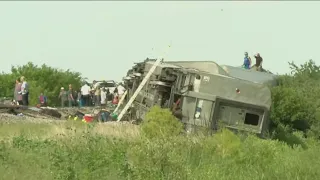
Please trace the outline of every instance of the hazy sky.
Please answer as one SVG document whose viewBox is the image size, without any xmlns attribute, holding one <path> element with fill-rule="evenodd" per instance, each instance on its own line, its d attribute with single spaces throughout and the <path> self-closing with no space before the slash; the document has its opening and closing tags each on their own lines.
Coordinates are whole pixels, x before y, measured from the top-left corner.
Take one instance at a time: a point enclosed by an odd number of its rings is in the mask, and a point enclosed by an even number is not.
<svg viewBox="0 0 320 180">
<path fill-rule="evenodd" d="M 104 2 L 92 2 L 88 1 L 62 2 L 0 2 L 0 70 L 9 71 L 11 65 L 22 65 L 30 61 L 39 64 L 45 63 L 52 66 L 80 72 L 91 80 L 113 79 L 120 80 L 134 63 L 149 58 L 163 57 L 167 60 L 211 60 L 221 64 L 237 66 L 242 64 L 244 51 L 248 51 L 251 56 L 259 51 L 264 60 L 264 67 L 276 73 L 284 73 L 289 72 L 287 61 L 294 61 L 300 64 L 311 58 L 317 62 L 320 58 L 319 52 L 320 32 L 320 2 L 216 2 Z"/>
</svg>

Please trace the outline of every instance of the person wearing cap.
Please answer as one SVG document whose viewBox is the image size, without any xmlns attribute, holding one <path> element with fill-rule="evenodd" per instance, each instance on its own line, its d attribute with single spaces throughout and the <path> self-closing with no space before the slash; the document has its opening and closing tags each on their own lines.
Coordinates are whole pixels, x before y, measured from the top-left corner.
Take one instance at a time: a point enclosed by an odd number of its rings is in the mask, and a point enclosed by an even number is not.
<svg viewBox="0 0 320 180">
<path fill-rule="evenodd" d="M 262 67 L 262 63 L 263 59 L 258 52 L 254 57 L 255 57 L 256 61 L 256 62 L 255 66 L 257 71 L 261 71 Z"/>
<path fill-rule="evenodd" d="M 245 52 L 244 55 L 245 55 L 244 59 L 243 66 L 245 69 L 250 69 L 251 65 L 251 59 L 248 55 L 248 52 Z"/>
<path fill-rule="evenodd" d="M 66 103 L 68 99 L 68 96 L 67 91 L 65 91 L 64 87 L 61 87 L 61 92 L 60 90 L 59 98 L 61 101 L 61 107 L 65 107 Z"/>
</svg>

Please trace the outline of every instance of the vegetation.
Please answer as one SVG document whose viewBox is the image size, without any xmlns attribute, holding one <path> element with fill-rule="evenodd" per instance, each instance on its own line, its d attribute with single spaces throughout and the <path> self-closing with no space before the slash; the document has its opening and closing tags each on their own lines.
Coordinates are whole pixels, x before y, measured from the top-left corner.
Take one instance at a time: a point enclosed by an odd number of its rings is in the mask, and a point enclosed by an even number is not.
<svg viewBox="0 0 320 180">
<path fill-rule="evenodd" d="M 0 123 L 1 136 L 0 143 L 0 173 L 2 179 L 24 179 L 28 180 L 39 179 L 49 180 L 54 179 L 69 180 L 96 179 L 135 179 L 139 180 L 152 179 L 220 179 L 224 180 L 231 179 L 247 180 L 254 179 L 316 179 L 320 175 L 318 163 L 320 150 L 320 144 L 312 138 L 305 138 L 297 133 L 297 137 L 306 144 L 306 149 L 299 145 L 291 147 L 281 141 L 273 140 L 263 140 L 251 135 L 243 137 L 235 135 L 228 130 L 224 130 L 213 136 L 189 136 L 179 135 L 178 130 L 172 129 L 170 125 L 177 123 L 175 119 L 167 124 L 162 124 L 163 117 L 171 116 L 168 111 L 155 107 L 150 114 L 154 114 L 153 121 L 143 124 L 138 130 L 136 125 L 88 124 L 71 120 L 65 123 L 30 123 L 26 122 L 18 123 Z M 162 125 L 161 130 L 167 129 L 172 130 L 174 134 L 170 136 L 166 133 L 153 133 L 158 130 L 157 125 Z M 152 126 L 147 125 L 152 122 Z"/>
<path fill-rule="evenodd" d="M 279 76 L 278 80 L 279 86 L 272 88 L 272 104 L 271 119 L 272 121 L 271 132 L 274 132 L 273 137 L 277 139 L 284 140 L 292 144 L 296 143 L 289 139 L 294 131 L 298 131 L 303 132 L 305 136 L 319 138 L 320 126 L 320 82 L 319 84 L 320 76 L 320 66 L 317 66 L 314 61 L 310 60 L 299 67 L 293 63 L 289 63 L 292 73 L 288 75 Z"/>
<path fill-rule="evenodd" d="M 85 124 L 75 121 L 71 121 L 64 123 L 8 123 L 0 122 L 0 173 L 2 179 L 71 179 L 195 179 L 316 179 L 320 174 L 319 158 L 320 148 L 319 138 L 320 124 L 320 83 L 320 68 L 311 60 L 300 66 L 290 63 L 292 74 L 280 76 L 278 80 L 279 86 L 272 88 L 272 96 L 273 100 L 271 116 L 270 139 L 263 140 L 251 135 L 235 135 L 226 129 L 212 136 L 192 135 L 188 136 L 182 135 L 182 125 L 166 110 L 155 107 L 146 115 L 146 119 L 141 126 L 114 126 L 103 124 Z M 42 84 L 34 77 L 42 73 L 42 66 L 37 71 L 18 73 L 13 69 L 12 74 L 4 74 L 0 76 L 0 81 L 5 83 L 0 92 L 7 96 L 12 91 L 9 82 L 22 74 L 38 85 Z M 71 82 L 62 79 L 52 80 L 65 86 Z M 51 68 L 52 71 L 61 73 L 58 77 L 62 77 L 63 73 L 68 73 Z M 29 64 L 22 67 L 34 67 Z M 36 87 L 31 93 L 38 91 Z M 80 74 L 74 73 L 75 77 Z"/>
<path fill-rule="evenodd" d="M 81 74 L 77 72 L 72 72 L 69 70 L 61 70 L 56 68 L 50 67 L 44 64 L 39 67 L 30 62 L 25 65 L 14 67 L 14 65 L 11 69 L 11 73 L 2 73 L 0 76 L 0 97 L 13 97 L 14 88 L 15 84 L 15 80 L 21 77 L 21 76 L 25 76 L 26 80 L 29 84 L 30 90 L 29 88 L 30 94 L 30 105 L 34 105 L 38 104 L 38 98 L 40 95 L 40 93 L 44 93 L 48 98 L 50 105 L 54 106 L 60 104 L 58 98 L 59 92 L 61 87 L 69 88 L 68 87 L 69 84 L 72 84 L 74 90 L 79 89 L 82 81 Z"/>
</svg>

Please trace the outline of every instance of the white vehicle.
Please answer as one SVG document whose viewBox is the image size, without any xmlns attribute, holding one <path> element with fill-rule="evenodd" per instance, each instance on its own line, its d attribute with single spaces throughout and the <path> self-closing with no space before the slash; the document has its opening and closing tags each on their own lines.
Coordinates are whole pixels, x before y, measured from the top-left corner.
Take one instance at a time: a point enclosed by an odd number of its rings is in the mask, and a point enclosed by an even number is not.
<svg viewBox="0 0 320 180">
<path fill-rule="evenodd" d="M 111 93 L 113 93 L 113 92 L 117 86 L 116 82 L 112 80 L 108 80 L 106 81 L 97 81 L 95 85 L 94 84 L 94 88 L 98 87 L 101 88 L 103 87 L 108 88 Z"/>
</svg>

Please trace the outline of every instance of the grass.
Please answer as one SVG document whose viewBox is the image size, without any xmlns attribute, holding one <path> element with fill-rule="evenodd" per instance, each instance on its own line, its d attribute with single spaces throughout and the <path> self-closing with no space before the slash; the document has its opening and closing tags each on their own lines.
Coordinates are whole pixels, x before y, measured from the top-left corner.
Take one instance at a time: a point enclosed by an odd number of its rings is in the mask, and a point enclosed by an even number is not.
<svg viewBox="0 0 320 180">
<path fill-rule="evenodd" d="M 320 146 L 318 142 L 312 139 L 306 139 L 299 137 L 306 145 L 306 149 L 298 145 L 292 147 L 283 142 L 271 140 L 263 140 L 253 136 L 237 136 L 226 129 L 213 136 L 183 136 L 179 135 L 150 137 L 140 133 L 140 128 L 134 125 L 109 123 L 105 124 L 85 124 L 71 120 L 67 122 L 47 122 L 31 123 L 27 122 L 15 123 L 0 123 L 0 179 L 12 180 L 16 179 L 31 180 L 37 179 L 50 180 L 60 179 L 65 180 L 82 180 L 96 179 L 119 180 L 126 179 L 143 180 L 148 179 L 152 180 L 169 179 L 181 180 L 192 179 L 210 180 L 215 179 L 224 180 L 235 179 L 239 180 L 276 179 L 283 180 L 288 179 L 317 179 L 320 175 L 320 156 Z M 157 127 L 156 131 L 164 132 L 161 127 Z"/>
</svg>

